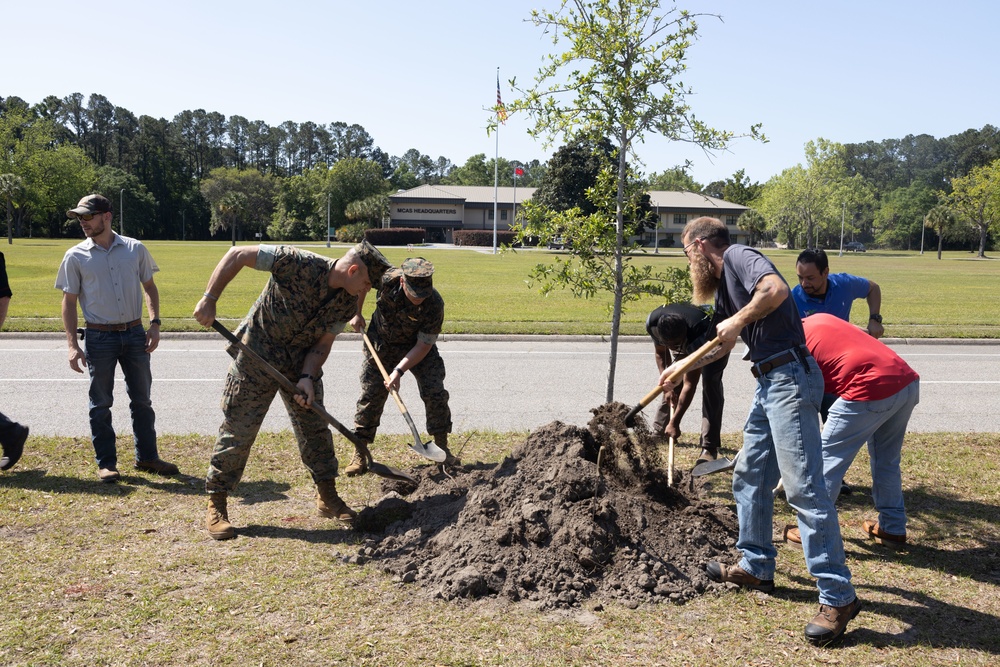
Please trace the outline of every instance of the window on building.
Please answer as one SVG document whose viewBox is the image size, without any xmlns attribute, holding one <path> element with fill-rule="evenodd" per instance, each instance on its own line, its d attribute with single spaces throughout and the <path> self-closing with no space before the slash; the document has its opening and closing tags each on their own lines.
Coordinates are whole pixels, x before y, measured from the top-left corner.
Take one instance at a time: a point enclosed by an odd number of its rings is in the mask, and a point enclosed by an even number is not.
<svg viewBox="0 0 1000 667">
<path fill-rule="evenodd" d="M 502 210 L 501 212 L 500 210 L 500 219 L 504 221 L 508 220 L 508 213 L 506 210 Z"/>
<path fill-rule="evenodd" d="M 494 218 L 494 211 L 491 209 L 489 209 L 488 212 L 488 220 L 493 220 Z"/>
<path fill-rule="evenodd" d="M 728 215 L 725 220 L 725 224 L 729 226 L 736 226 L 737 222 L 738 216 L 732 215 Z"/>
<path fill-rule="evenodd" d="M 674 225 L 682 226 L 686 225 L 687 221 L 687 214 L 674 214 Z"/>
</svg>

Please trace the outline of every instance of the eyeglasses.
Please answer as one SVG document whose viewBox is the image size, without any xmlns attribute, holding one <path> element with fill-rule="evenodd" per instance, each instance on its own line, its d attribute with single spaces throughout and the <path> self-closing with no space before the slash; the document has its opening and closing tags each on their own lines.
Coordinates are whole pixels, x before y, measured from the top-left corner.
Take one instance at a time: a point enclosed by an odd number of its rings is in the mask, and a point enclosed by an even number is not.
<svg viewBox="0 0 1000 667">
<path fill-rule="evenodd" d="M 706 240 L 706 237 L 698 237 L 693 240 L 688 244 L 683 247 L 683 251 L 686 256 L 688 255 L 688 249 L 697 242 Z"/>
<path fill-rule="evenodd" d="M 79 214 L 76 216 L 78 220 L 88 222 L 92 220 L 95 217 L 102 214 L 96 213 L 91 213 L 89 214 Z"/>
</svg>

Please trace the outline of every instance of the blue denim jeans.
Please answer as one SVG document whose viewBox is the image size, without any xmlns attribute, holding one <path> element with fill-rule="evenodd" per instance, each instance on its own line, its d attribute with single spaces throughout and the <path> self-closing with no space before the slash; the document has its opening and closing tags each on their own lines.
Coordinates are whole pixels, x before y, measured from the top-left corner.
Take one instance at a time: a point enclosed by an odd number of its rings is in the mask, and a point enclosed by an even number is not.
<svg viewBox="0 0 1000 667">
<path fill-rule="evenodd" d="M 834 606 L 842 606 L 854 601 L 855 595 L 846 563 L 836 510 L 826 488 L 823 475 L 823 455 L 818 413 L 823 393 L 823 378 L 814 358 L 808 357 L 805 363 L 794 361 L 778 367 L 759 377 L 753 403 L 745 426 L 743 449 L 734 471 L 733 490 L 739 521 L 739 538 L 736 546 L 743 554 L 739 566 L 759 579 L 773 579 L 777 551 L 772 542 L 774 499 L 772 491 L 779 479 L 783 479 L 787 501 L 796 510 L 808 572 L 816 578 L 821 603 Z"/>
<path fill-rule="evenodd" d="M 874 401 L 849 401 L 838 398 L 831 408 L 823 433 L 824 451 L 824 474 L 828 492 L 832 500 L 836 501 L 844 476 L 862 445 L 868 443 L 872 480 L 872 494 L 880 526 L 886 532 L 898 535 L 906 534 L 906 521 L 900 471 L 901 449 L 910 416 L 919 399 L 919 380 L 915 380 L 891 397 Z"/>
<path fill-rule="evenodd" d="M 117 463 L 116 438 L 111 414 L 116 366 L 121 365 L 129 397 L 135 448 L 135 461 L 144 461 L 158 458 L 155 428 L 155 414 L 151 404 L 150 393 L 152 380 L 149 355 L 145 350 L 145 330 L 140 324 L 126 331 L 110 332 L 87 329 L 85 336 L 85 352 L 90 376 L 89 411 L 92 439 L 99 468 L 115 467 Z"/>
</svg>

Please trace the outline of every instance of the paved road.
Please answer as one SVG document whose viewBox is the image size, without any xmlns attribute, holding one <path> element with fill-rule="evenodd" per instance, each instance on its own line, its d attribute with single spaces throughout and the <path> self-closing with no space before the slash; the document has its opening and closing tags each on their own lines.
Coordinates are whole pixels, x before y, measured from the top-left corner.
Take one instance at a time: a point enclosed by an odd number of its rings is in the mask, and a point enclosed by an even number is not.
<svg viewBox="0 0 1000 667">
<path fill-rule="evenodd" d="M 593 338 L 559 339 L 493 338 L 449 336 L 439 345 L 446 362 L 455 430 L 529 431 L 554 420 L 583 425 L 590 419 L 589 410 L 604 403 L 609 344 Z M 891 345 L 921 376 L 921 401 L 910 422 L 911 431 L 1000 432 L 1000 343 L 989 344 L 899 341 Z M 0 411 L 31 426 L 33 434 L 89 437 L 86 378 L 69 369 L 63 335 L 0 334 Z M 229 359 L 224 350 L 224 341 L 216 334 L 167 334 L 153 357 L 153 399 L 160 434 L 216 434 L 221 418 L 219 401 Z M 352 425 L 363 342 L 354 334 L 338 337 L 326 366 L 327 409 L 348 426 Z M 656 376 L 650 343 L 630 336 L 620 342 L 615 398 L 632 406 L 654 386 Z M 725 375 L 727 401 L 723 432 L 741 431 L 755 384 L 746 363 L 739 359 L 740 343 Z M 422 430 L 424 413 L 411 375 L 404 378 L 401 395 Z M 406 425 L 391 400 L 383 417 L 383 433 L 407 433 Z M 116 429 L 124 433 L 128 427 L 127 397 L 121 382 L 113 412 Z M 264 424 L 264 431 L 280 431 L 289 427 L 280 401 L 276 401 Z M 700 421 L 699 396 L 683 422 L 691 433 Z"/>
</svg>

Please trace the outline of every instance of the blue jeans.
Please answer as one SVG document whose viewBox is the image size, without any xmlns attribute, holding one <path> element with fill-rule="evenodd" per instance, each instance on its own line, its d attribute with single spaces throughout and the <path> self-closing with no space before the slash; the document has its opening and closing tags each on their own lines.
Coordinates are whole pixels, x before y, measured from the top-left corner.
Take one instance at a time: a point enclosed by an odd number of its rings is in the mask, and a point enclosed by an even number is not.
<svg viewBox="0 0 1000 667">
<path fill-rule="evenodd" d="M 87 329 L 85 336 L 85 351 L 90 376 L 89 411 L 92 440 L 99 468 L 117 467 L 116 439 L 111 412 L 116 366 L 121 365 L 129 397 L 135 448 L 135 461 L 158 459 L 155 428 L 155 414 L 151 404 L 150 393 L 152 380 L 149 354 L 145 351 L 146 343 L 145 330 L 141 324 L 126 331 L 110 332 Z"/>
<path fill-rule="evenodd" d="M 900 471 L 901 449 L 910 416 L 919 399 L 919 380 L 915 380 L 894 395 L 884 399 L 872 401 L 849 401 L 839 398 L 832 406 L 823 433 L 824 474 L 828 492 L 832 500 L 836 501 L 844 476 L 862 445 L 868 443 L 872 481 L 872 493 L 880 527 L 886 532 L 898 535 L 906 534 L 906 521 Z"/>
<path fill-rule="evenodd" d="M 818 413 L 823 392 L 823 378 L 814 358 L 808 357 L 805 364 L 796 360 L 778 367 L 759 377 L 753 403 L 745 426 L 743 449 L 734 471 L 733 490 L 739 521 L 739 537 L 737 545 L 743 556 L 738 566 L 759 579 L 773 579 L 777 551 L 772 542 L 774 499 L 772 491 L 779 479 L 783 479 L 787 502 L 798 512 L 798 521 L 808 572 L 817 579 L 820 602 L 832 606 L 843 606 L 855 600 L 855 592 L 850 582 L 836 510 L 826 488 L 823 475 L 823 454 Z"/>
</svg>

